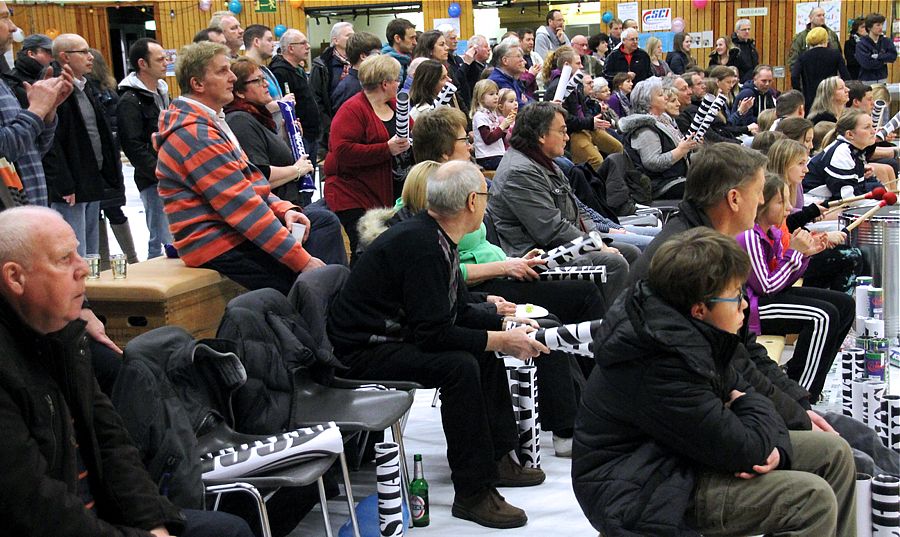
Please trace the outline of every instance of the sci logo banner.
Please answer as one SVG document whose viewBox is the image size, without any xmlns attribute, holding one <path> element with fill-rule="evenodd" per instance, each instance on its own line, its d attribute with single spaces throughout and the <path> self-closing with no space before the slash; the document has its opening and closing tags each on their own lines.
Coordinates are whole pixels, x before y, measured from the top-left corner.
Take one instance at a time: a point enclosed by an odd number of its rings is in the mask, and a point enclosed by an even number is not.
<svg viewBox="0 0 900 537">
<path fill-rule="evenodd" d="M 671 30 L 672 26 L 672 14 L 670 8 L 659 8 L 657 9 L 642 10 L 642 14 L 641 18 L 642 24 L 642 31 L 664 31 Z"/>
</svg>

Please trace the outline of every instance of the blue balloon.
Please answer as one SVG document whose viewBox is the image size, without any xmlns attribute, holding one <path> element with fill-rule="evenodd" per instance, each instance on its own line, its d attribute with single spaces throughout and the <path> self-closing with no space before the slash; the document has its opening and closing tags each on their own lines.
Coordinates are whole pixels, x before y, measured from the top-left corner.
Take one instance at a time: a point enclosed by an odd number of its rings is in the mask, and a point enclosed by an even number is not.
<svg viewBox="0 0 900 537">
<path fill-rule="evenodd" d="M 377 494 L 373 494 L 359 501 L 356 507 L 356 511 L 361 537 L 380 537 L 381 533 L 378 512 L 378 505 Z M 339 531 L 339 537 L 352 537 L 353 534 L 351 521 L 349 520 L 342 525 Z M 409 526 L 409 512 L 404 502 L 402 507 L 403 511 L 404 528 Z"/>
<path fill-rule="evenodd" d="M 603 23 L 608 24 L 613 20 L 614 16 L 612 12 L 608 11 L 607 11 L 605 12 L 604 12 L 601 19 Z"/>
<path fill-rule="evenodd" d="M 454 2 L 449 5 L 448 10 L 448 15 L 451 17 L 459 17 L 461 13 L 461 6 L 456 2 Z"/>
<path fill-rule="evenodd" d="M 286 32 L 287 28 L 284 24 L 279 24 L 274 27 L 274 36 L 277 38 L 281 38 L 284 33 Z"/>
<path fill-rule="evenodd" d="M 242 3 L 238 0 L 231 0 L 228 5 L 228 10 L 236 15 L 241 13 L 242 9 Z"/>
</svg>

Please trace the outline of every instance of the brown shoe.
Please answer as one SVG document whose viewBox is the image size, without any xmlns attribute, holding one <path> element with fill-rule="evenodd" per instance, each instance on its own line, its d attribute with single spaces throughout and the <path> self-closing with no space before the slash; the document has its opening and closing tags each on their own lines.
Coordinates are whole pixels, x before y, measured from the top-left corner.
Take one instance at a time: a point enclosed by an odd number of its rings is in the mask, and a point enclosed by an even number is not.
<svg viewBox="0 0 900 537">
<path fill-rule="evenodd" d="M 523 510 L 509 504 L 494 488 L 490 487 L 472 495 L 463 497 L 457 494 L 454 500 L 451 512 L 454 517 L 471 521 L 486 527 L 502 529 L 515 528 L 523 526 L 527 523 L 527 516 Z"/>
<path fill-rule="evenodd" d="M 496 484 L 497 487 L 525 487 L 538 485 L 544 482 L 546 477 L 544 473 L 541 469 L 529 468 L 524 467 L 513 460 L 508 453 L 498 463 L 498 478 Z"/>
</svg>

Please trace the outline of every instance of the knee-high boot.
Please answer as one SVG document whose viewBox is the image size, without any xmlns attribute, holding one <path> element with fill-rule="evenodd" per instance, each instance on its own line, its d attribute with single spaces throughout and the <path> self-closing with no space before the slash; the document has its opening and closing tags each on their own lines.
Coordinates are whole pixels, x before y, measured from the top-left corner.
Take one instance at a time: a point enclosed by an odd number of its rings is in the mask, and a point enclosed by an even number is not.
<svg viewBox="0 0 900 537">
<path fill-rule="evenodd" d="M 130 264 L 138 263 L 139 261 L 135 248 L 133 238 L 127 219 L 123 224 L 111 224 L 113 233 L 116 239 L 127 259 L 127 263 Z"/>
</svg>

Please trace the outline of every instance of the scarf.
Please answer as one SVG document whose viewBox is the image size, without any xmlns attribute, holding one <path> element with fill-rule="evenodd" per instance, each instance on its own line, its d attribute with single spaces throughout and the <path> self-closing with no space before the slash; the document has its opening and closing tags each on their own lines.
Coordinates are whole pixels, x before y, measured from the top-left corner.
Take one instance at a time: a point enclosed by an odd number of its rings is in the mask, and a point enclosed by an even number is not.
<svg viewBox="0 0 900 537">
<path fill-rule="evenodd" d="M 530 159 L 531 159 L 551 172 L 555 173 L 555 170 L 553 160 L 546 155 L 538 148 L 525 148 L 520 151 Z"/>
<path fill-rule="evenodd" d="M 235 95 L 234 99 L 231 103 L 224 107 L 224 112 L 227 114 L 232 112 L 241 111 L 248 113 L 264 126 L 274 133 L 277 133 L 275 122 L 272 116 L 265 107 L 248 101 Z"/>
</svg>

